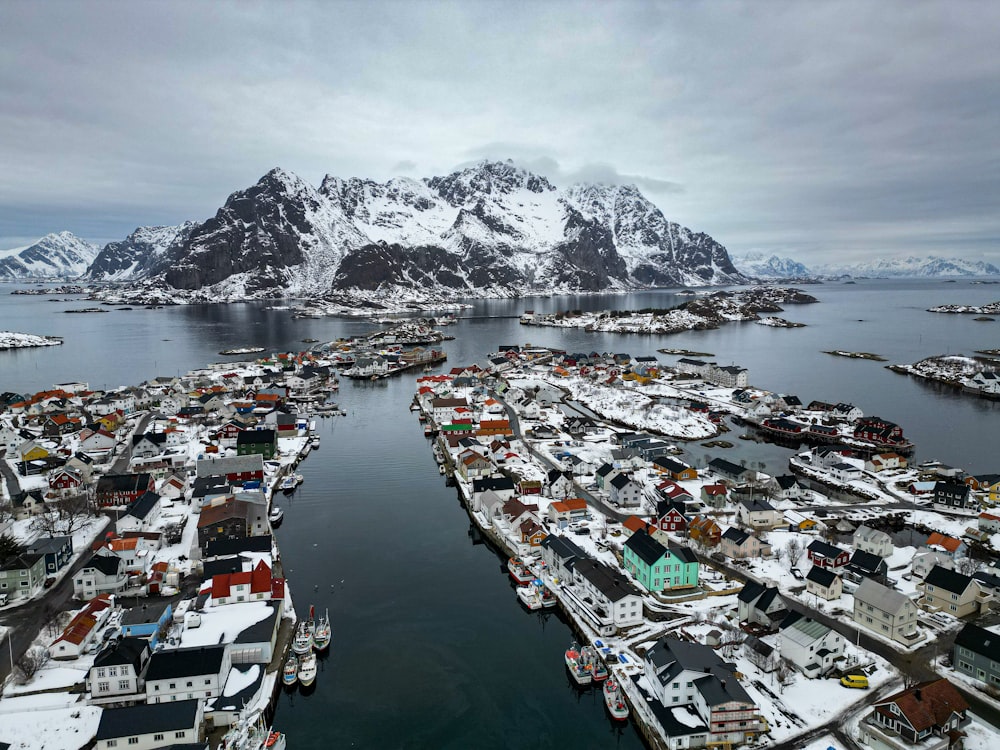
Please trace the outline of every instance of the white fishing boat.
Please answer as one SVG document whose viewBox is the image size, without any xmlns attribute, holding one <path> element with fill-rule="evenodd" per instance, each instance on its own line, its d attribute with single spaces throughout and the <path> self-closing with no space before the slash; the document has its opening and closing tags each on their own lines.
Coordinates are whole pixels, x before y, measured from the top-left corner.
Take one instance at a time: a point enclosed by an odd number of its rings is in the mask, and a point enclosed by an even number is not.
<svg viewBox="0 0 1000 750">
<path fill-rule="evenodd" d="M 260 711 L 249 712 L 243 710 L 223 737 L 217 750 L 285 750 L 286 746 L 285 735 L 267 727 Z"/>
<path fill-rule="evenodd" d="M 317 673 L 317 658 L 315 653 L 309 653 L 303 657 L 299 666 L 298 675 L 298 680 L 302 686 L 307 687 L 311 685 L 315 680 Z"/>
<path fill-rule="evenodd" d="M 298 625 L 292 644 L 292 649 L 293 653 L 299 656 L 303 656 L 311 652 L 313 647 L 313 630 L 311 621 L 301 621 Z"/>
<path fill-rule="evenodd" d="M 285 686 L 293 686 L 298 680 L 298 670 L 299 666 L 297 657 L 293 655 L 289 655 L 289 657 L 286 661 L 283 670 L 282 681 Z"/>
<path fill-rule="evenodd" d="M 276 527 L 280 525 L 283 519 L 283 511 L 281 508 L 274 506 L 271 510 L 268 516 L 269 521 L 272 527 Z"/>
<path fill-rule="evenodd" d="M 618 720 L 624 720 L 628 718 L 629 713 L 629 709 L 618 681 L 614 678 L 610 678 L 603 684 L 603 693 L 606 706 L 612 717 Z"/>
<path fill-rule="evenodd" d="M 314 647 L 315 651 L 322 652 L 328 648 L 332 639 L 332 630 L 330 622 L 328 610 L 326 610 L 324 616 L 319 619 L 316 624 L 313 635 Z"/>
<path fill-rule="evenodd" d="M 526 608 L 532 611 L 540 610 L 543 606 L 541 598 L 536 588 L 532 586 L 519 586 L 516 590 L 517 597 Z"/>
<path fill-rule="evenodd" d="M 591 665 L 591 674 L 593 682 L 602 682 L 608 679 L 610 673 L 608 667 L 596 652 L 590 647 L 586 647 L 588 663 Z"/>
<path fill-rule="evenodd" d="M 313 434 L 310 439 L 310 445 L 313 450 L 319 449 L 321 442 L 321 437 L 317 434 Z"/>
<path fill-rule="evenodd" d="M 581 662 L 581 651 L 574 641 L 567 650 L 564 655 L 566 665 L 570 673 L 574 680 L 578 685 L 583 686 L 590 684 L 592 680 L 591 673 Z"/>
<path fill-rule="evenodd" d="M 294 476 L 289 475 L 283 478 L 277 488 L 285 493 L 289 494 L 294 491 L 297 485 Z"/>
</svg>

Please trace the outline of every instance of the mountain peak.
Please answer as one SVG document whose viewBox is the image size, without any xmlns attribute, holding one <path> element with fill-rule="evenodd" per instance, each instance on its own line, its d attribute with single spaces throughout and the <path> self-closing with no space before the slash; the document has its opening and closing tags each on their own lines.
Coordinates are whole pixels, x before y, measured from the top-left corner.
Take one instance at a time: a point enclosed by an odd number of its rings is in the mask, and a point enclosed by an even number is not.
<svg viewBox="0 0 1000 750">
<path fill-rule="evenodd" d="M 519 190 L 526 190 L 533 193 L 553 192 L 557 189 L 545 178 L 534 174 L 514 164 L 511 160 L 503 161 L 493 161 L 485 159 L 447 175 L 435 177 L 425 180 L 426 184 L 437 192 L 453 206 L 465 205 L 471 201 L 488 196 L 502 196 L 511 194 Z"/>
</svg>

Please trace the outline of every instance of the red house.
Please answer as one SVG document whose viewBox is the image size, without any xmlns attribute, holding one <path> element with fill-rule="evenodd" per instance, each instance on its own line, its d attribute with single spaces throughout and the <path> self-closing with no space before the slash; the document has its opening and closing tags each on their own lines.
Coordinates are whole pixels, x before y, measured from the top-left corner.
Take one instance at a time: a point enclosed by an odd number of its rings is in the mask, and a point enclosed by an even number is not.
<svg viewBox="0 0 1000 750">
<path fill-rule="evenodd" d="M 70 468 L 65 467 L 61 467 L 49 475 L 48 482 L 50 490 L 64 492 L 68 492 L 81 486 L 83 482 L 81 475 L 76 471 Z"/>
<path fill-rule="evenodd" d="M 686 536 L 687 533 L 688 521 L 684 513 L 684 503 L 668 500 L 662 500 L 657 503 L 657 507 L 655 525 L 662 531 Z"/>
<path fill-rule="evenodd" d="M 821 540 L 814 540 L 807 548 L 808 559 L 815 565 L 821 568 L 835 570 L 848 564 L 851 558 L 850 552 Z"/>
</svg>

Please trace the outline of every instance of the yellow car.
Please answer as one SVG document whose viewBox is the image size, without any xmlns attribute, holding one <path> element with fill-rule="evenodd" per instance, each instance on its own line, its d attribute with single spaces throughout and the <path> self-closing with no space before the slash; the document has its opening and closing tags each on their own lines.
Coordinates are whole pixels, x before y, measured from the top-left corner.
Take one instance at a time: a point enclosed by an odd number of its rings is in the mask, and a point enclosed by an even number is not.
<svg viewBox="0 0 1000 750">
<path fill-rule="evenodd" d="M 840 679 L 841 685 L 850 688 L 865 689 L 869 689 L 869 682 L 867 677 L 863 675 L 846 675 Z"/>
</svg>

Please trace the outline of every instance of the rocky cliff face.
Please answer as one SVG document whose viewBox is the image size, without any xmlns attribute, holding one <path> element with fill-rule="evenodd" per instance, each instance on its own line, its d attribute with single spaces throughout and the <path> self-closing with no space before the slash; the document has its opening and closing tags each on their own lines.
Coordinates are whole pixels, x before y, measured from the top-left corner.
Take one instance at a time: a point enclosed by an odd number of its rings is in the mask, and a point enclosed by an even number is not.
<svg viewBox="0 0 1000 750">
<path fill-rule="evenodd" d="M 128 239 L 129 261 L 112 259 L 123 250 L 108 245 L 90 271 L 93 278 L 134 278 L 151 280 L 182 290 L 214 290 L 227 297 L 278 294 L 320 294 L 347 289 L 445 292 L 469 295 L 515 295 L 533 291 L 592 291 L 660 286 L 741 283 L 746 279 L 732 264 L 724 247 L 705 234 L 695 233 L 670 221 L 633 186 L 577 185 L 565 190 L 508 162 L 483 162 L 451 174 L 421 181 L 398 177 L 383 183 L 363 179 L 326 177 L 317 189 L 281 169 L 272 170 L 255 185 L 233 194 L 213 218 L 174 233 L 160 232 L 161 246 L 148 248 Z"/>
</svg>

